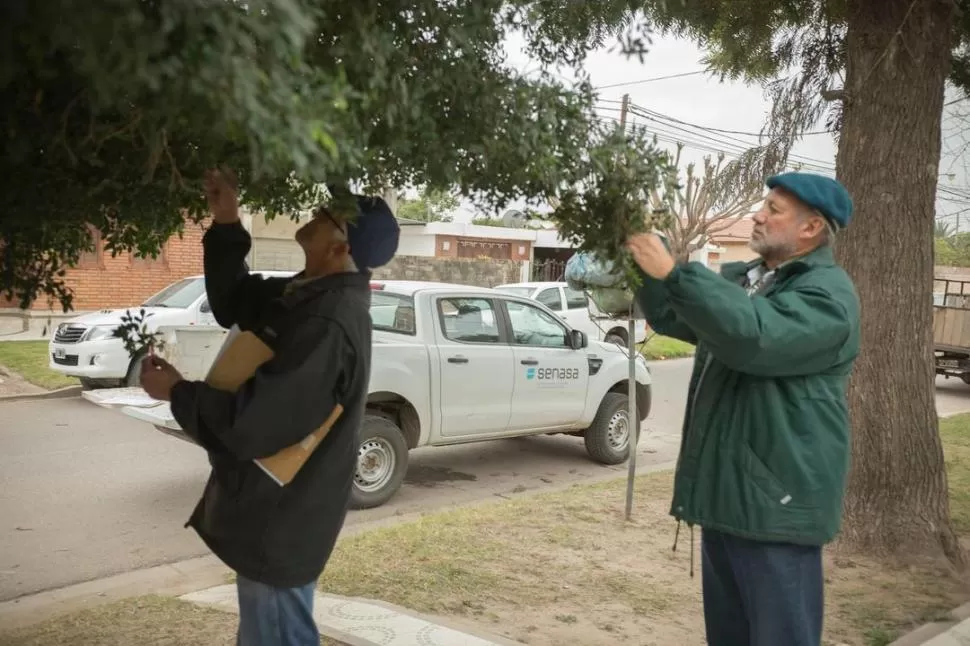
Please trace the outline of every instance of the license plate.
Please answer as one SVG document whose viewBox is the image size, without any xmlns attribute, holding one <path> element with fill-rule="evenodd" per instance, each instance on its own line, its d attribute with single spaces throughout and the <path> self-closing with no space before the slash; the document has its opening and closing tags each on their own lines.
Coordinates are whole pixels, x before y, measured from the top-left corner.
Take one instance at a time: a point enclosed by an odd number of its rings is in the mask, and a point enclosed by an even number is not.
<svg viewBox="0 0 970 646">
<path fill-rule="evenodd" d="M 939 367 L 948 368 L 957 368 L 959 364 L 958 360 L 938 360 L 937 363 Z"/>
<path fill-rule="evenodd" d="M 62 359 L 66 357 L 66 353 L 65 349 L 61 348 L 56 348 L 54 351 L 54 357 L 58 359 Z"/>
</svg>

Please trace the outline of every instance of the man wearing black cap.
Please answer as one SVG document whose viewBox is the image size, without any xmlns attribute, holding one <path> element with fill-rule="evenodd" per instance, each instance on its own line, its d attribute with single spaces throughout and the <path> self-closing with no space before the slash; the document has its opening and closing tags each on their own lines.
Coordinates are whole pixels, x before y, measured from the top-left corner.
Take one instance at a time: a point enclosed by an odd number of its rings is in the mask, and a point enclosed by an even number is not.
<svg viewBox="0 0 970 646">
<path fill-rule="evenodd" d="M 755 216 L 750 246 L 761 257 L 754 262 L 724 264 L 719 275 L 697 262 L 677 264 L 658 235 L 634 235 L 627 244 L 642 272 L 643 283 L 636 297 L 653 330 L 697 345 L 670 512 L 679 522 L 701 526 L 704 613 L 708 643 L 712 646 L 820 646 L 823 620 L 822 547 L 838 534 L 850 449 L 850 436 L 846 394 L 848 378 L 859 349 L 859 307 L 857 293 L 847 273 L 835 264 L 831 247 L 835 233 L 849 223 L 853 204 L 845 188 L 835 180 L 813 174 L 788 173 L 769 178 L 767 198 Z"/>
<path fill-rule="evenodd" d="M 398 223 L 382 200 L 357 197 L 358 213 L 349 216 L 321 207 L 295 235 L 306 256 L 305 270 L 292 279 L 266 278 L 250 274 L 245 262 L 252 240 L 239 221 L 235 186 L 217 171 L 207 177 L 206 188 L 213 223 L 203 238 L 206 289 L 212 311 L 220 325 L 252 331 L 274 350 L 274 357 L 234 394 L 218 390 L 201 381 L 186 381 L 164 360 L 148 360 L 143 364 L 142 385 L 152 397 L 171 401 L 171 411 L 185 432 L 207 450 L 213 468 L 203 496 L 188 522 L 216 555 L 237 573 L 240 620 L 237 644 L 247 646 L 319 646 L 319 636 L 312 614 L 314 586 L 330 555 L 346 515 L 356 463 L 357 433 L 367 400 L 371 352 L 369 269 L 386 264 L 397 250 Z M 252 462 L 300 442 L 324 423 L 338 403 L 344 412 L 290 483 L 280 487 Z"/>
</svg>

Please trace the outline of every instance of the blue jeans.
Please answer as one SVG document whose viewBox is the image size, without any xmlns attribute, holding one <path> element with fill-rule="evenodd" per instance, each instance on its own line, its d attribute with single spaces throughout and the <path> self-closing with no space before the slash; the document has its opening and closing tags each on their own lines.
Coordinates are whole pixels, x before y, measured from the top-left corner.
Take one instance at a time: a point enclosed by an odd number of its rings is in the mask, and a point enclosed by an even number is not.
<svg viewBox="0 0 970 646">
<path fill-rule="evenodd" d="M 705 529 L 702 533 L 702 563 L 704 611 L 707 641 L 710 646 L 820 646 L 824 612 L 822 555 L 820 547 L 753 541 Z"/>
<path fill-rule="evenodd" d="M 320 636 L 312 612 L 315 583 L 296 588 L 278 588 L 252 581 L 237 574 L 237 587 L 240 619 L 236 646 L 320 646 Z"/>
</svg>

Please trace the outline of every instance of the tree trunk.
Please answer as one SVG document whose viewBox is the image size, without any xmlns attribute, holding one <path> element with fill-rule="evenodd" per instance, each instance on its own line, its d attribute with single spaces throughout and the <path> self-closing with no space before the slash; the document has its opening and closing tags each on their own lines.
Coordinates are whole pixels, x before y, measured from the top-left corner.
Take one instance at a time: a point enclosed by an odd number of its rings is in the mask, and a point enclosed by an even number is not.
<svg viewBox="0 0 970 646">
<path fill-rule="evenodd" d="M 859 0 L 849 3 L 844 117 L 837 157 L 838 175 L 855 201 L 854 219 L 837 244 L 837 256 L 854 280 L 861 298 L 862 345 L 849 390 L 852 425 L 852 461 L 844 509 L 843 541 L 854 547 L 881 554 L 945 556 L 957 565 L 965 562 L 950 520 L 947 481 L 935 407 L 935 379 L 932 348 L 932 294 L 935 200 L 941 145 L 941 118 L 954 17 L 953 3 L 942 0 Z"/>
</svg>

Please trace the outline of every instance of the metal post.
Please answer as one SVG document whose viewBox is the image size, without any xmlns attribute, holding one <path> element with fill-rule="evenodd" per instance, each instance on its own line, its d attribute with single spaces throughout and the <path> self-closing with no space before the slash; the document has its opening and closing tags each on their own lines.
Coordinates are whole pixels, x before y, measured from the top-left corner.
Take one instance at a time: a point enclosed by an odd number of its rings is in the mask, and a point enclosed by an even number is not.
<svg viewBox="0 0 970 646">
<path fill-rule="evenodd" d="M 637 404 L 636 389 L 637 382 L 636 377 L 636 358 L 637 354 L 634 311 L 631 307 L 628 323 L 629 373 L 628 418 L 628 440 L 629 446 L 628 469 L 625 515 L 626 520 L 630 520 L 632 515 L 633 492 L 636 473 L 637 446 L 639 437 L 640 423 Z"/>
<path fill-rule="evenodd" d="M 634 484 L 636 471 L 636 462 L 640 423 L 637 405 L 636 388 L 636 359 L 637 355 L 635 321 L 634 316 L 635 308 L 632 304 L 629 310 L 628 329 L 629 370 L 627 426 L 628 424 L 628 466 L 629 466 L 626 497 L 625 516 L 626 520 L 630 520 L 632 515 L 632 508 Z M 620 118 L 620 127 L 625 130 L 629 110 L 630 100 L 629 94 L 624 94 L 621 105 Z"/>
</svg>

